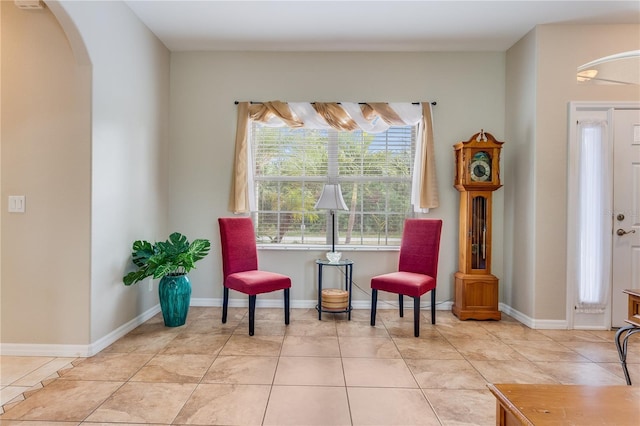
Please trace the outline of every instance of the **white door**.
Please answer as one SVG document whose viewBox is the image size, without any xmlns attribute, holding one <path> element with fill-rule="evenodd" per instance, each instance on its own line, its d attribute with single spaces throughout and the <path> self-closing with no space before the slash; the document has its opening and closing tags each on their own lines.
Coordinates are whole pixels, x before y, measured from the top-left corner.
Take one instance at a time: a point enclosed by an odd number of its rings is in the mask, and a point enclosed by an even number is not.
<svg viewBox="0 0 640 426">
<path fill-rule="evenodd" d="M 612 268 L 612 302 L 611 317 L 613 327 L 620 327 L 625 325 L 624 320 L 627 316 L 628 304 L 627 295 L 621 292 L 625 289 L 634 288 L 640 288 L 640 110 L 615 110 L 613 119 L 614 149 L 613 235 Z"/>
</svg>

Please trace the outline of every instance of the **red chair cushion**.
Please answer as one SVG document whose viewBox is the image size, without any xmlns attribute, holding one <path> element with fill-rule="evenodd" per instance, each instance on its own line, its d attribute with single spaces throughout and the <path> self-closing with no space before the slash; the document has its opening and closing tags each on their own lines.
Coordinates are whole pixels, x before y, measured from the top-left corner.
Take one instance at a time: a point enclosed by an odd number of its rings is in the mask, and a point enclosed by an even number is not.
<svg viewBox="0 0 640 426">
<path fill-rule="evenodd" d="M 372 278 L 370 288 L 413 297 L 418 297 L 435 288 L 437 280 L 430 276 L 422 274 L 410 272 L 405 272 L 399 271 L 377 276 Z"/>
<path fill-rule="evenodd" d="M 229 288 L 249 295 L 253 295 L 289 288 L 291 287 L 291 279 L 287 276 L 276 273 L 264 271 L 254 270 L 234 273 L 227 276 L 225 282 L 225 286 Z"/>
</svg>

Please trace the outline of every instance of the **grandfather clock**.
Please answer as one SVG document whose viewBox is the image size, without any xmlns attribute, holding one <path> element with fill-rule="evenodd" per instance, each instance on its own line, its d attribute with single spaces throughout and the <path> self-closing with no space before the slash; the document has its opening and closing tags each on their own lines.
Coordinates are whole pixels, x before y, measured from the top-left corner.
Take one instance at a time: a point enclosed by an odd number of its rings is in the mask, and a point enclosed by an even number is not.
<svg viewBox="0 0 640 426">
<path fill-rule="evenodd" d="M 502 186 L 500 181 L 499 166 L 500 153 L 503 142 L 499 142 L 490 134 L 483 130 L 467 140 L 454 145 L 456 172 L 454 186 L 460 192 L 459 221 L 459 270 L 455 274 L 455 288 L 452 312 L 461 320 L 473 319 L 480 320 L 501 320 L 501 313 L 498 309 L 499 288 L 497 278 L 491 274 L 492 233 L 492 193 Z"/>
</svg>

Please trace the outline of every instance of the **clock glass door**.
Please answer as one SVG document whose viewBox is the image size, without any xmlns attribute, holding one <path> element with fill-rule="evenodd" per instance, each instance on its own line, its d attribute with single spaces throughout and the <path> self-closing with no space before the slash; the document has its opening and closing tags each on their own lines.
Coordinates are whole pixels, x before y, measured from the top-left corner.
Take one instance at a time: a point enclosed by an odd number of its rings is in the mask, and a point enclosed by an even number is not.
<svg viewBox="0 0 640 426">
<path fill-rule="evenodd" d="M 473 182 L 484 182 L 491 181 L 491 159 L 488 153 L 484 151 L 479 151 L 474 154 L 471 160 L 469 168 L 470 177 Z"/>
<path fill-rule="evenodd" d="M 485 270 L 487 267 L 487 218 L 487 198 L 483 196 L 476 196 L 472 198 L 472 212 L 471 235 L 472 242 L 471 249 L 471 268 L 475 270 Z"/>
</svg>

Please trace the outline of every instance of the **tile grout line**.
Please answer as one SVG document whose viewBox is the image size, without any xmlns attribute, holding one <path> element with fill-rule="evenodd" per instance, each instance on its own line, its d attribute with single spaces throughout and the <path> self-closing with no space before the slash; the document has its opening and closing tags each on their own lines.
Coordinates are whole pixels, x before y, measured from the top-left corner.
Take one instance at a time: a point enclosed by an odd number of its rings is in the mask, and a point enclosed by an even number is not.
<svg viewBox="0 0 640 426">
<path fill-rule="evenodd" d="M 75 359 L 65 366 L 43 379 L 26 390 L 0 406 L 0 414 L 4 414 L 6 410 L 25 400 L 31 396 L 59 378 L 66 372 L 76 366 L 76 362 L 82 362 L 82 360 Z M 17 387 L 10 384 L 5 387 Z"/>
</svg>

